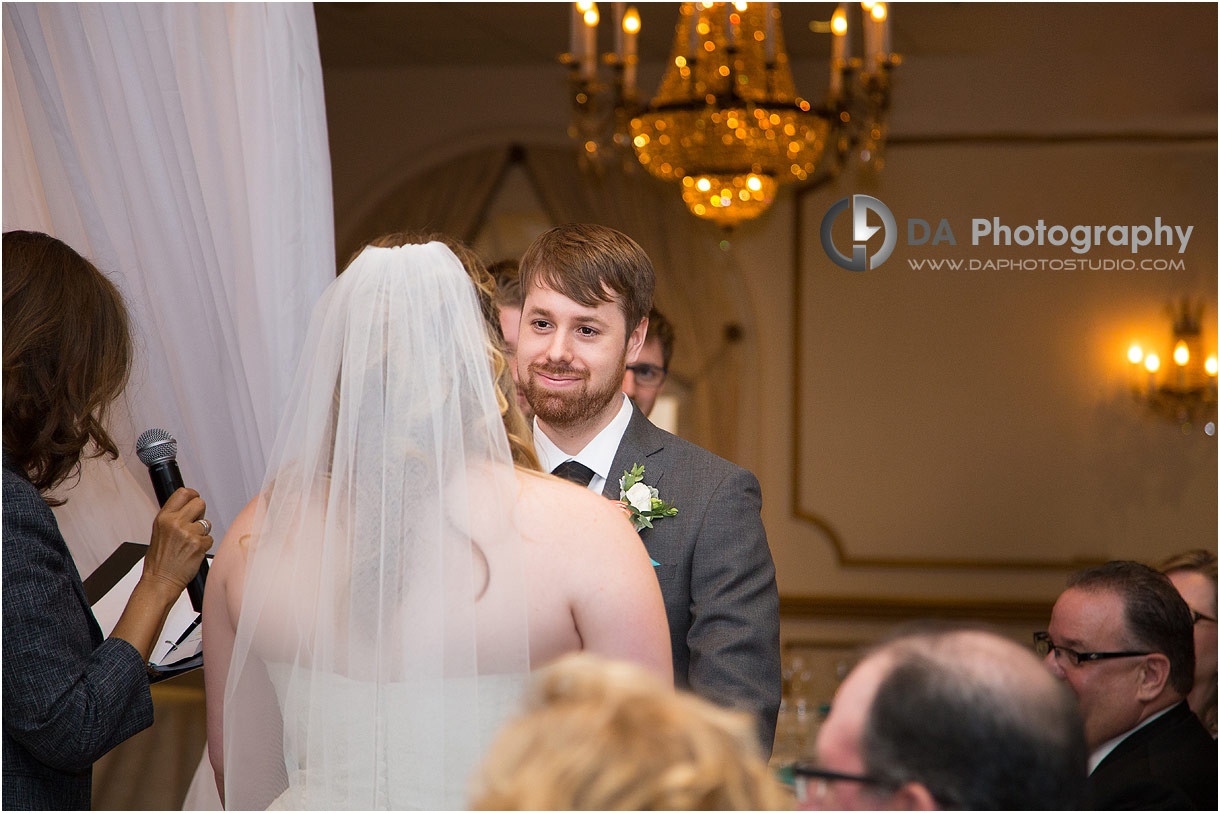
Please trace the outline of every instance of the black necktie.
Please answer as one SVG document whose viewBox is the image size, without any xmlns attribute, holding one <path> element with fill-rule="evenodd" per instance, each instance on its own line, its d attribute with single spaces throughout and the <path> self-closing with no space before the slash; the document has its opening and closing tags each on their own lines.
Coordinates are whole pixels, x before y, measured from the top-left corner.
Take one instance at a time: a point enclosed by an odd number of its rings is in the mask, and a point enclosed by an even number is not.
<svg viewBox="0 0 1220 813">
<path fill-rule="evenodd" d="M 582 464 L 574 460 L 568 460 L 556 467 L 551 473 L 556 476 L 574 483 L 583 487 L 587 487 L 594 475 L 594 471 Z"/>
</svg>

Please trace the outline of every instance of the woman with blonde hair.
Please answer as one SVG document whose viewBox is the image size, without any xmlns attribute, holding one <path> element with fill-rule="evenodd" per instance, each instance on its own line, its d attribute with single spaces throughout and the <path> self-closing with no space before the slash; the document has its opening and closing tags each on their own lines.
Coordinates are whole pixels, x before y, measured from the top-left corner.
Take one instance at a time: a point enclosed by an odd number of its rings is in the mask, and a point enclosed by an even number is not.
<svg viewBox="0 0 1220 813">
<path fill-rule="evenodd" d="M 678 691 L 635 666 L 582 653 L 564 657 L 538 677 L 524 711 L 501 731 L 473 782 L 472 810 L 735 810 L 792 809 L 793 797 L 771 774 L 758 749 L 751 716 L 721 708 L 686 691 Z"/>
<path fill-rule="evenodd" d="M 1217 734 L 1217 556 L 1209 551 L 1197 549 L 1171 556 L 1157 568 L 1171 580 L 1189 607 L 1194 622 L 1195 668 L 1194 686 L 1187 699 L 1189 705 L 1215 738 Z"/>
<path fill-rule="evenodd" d="M 474 254 L 437 240 L 392 234 L 365 247 L 325 292 L 314 313 L 306 346 L 263 489 L 229 528 L 211 571 L 204 618 L 209 750 L 222 798 L 230 808 L 429 809 L 461 807 L 468 775 L 503 720 L 515 709 L 531 668 L 581 648 L 641 662 L 664 680 L 671 680 L 668 634 L 660 592 L 647 555 L 626 518 L 608 501 L 536 471 L 537 466 L 498 338 L 490 277 Z"/>
</svg>

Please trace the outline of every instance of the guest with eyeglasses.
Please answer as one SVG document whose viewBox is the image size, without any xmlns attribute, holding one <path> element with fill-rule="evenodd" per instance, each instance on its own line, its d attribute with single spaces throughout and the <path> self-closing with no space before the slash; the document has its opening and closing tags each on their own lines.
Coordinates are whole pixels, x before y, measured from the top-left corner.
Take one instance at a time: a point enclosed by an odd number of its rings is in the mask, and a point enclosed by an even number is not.
<svg viewBox="0 0 1220 813">
<path fill-rule="evenodd" d="M 1033 637 L 1047 669 L 1071 688 L 1079 700 L 1089 753 L 1089 786 L 1093 809 L 1217 809 L 1217 745 L 1186 702 L 1194 684 L 1195 660 L 1191 611 L 1168 577 L 1142 564 L 1117 560 L 1075 573 L 1054 605 L 1048 630 Z"/>
<path fill-rule="evenodd" d="M 496 307 L 507 361 L 512 374 L 517 402 L 527 422 L 532 421 L 533 411 L 521 388 L 516 362 L 517 344 L 524 298 L 519 279 L 519 269 L 517 261 L 509 259 L 496 262 L 488 268 L 495 281 L 495 290 L 494 303 Z"/>
<path fill-rule="evenodd" d="M 1195 665 L 1195 682 L 1187 700 L 1191 708 L 1201 720 L 1215 739 L 1217 735 L 1217 556 L 1208 550 L 1195 549 L 1173 556 L 1161 563 L 1158 569 L 1167 575 L 1190 608 L 1194 625 Z"/>
<path fill-rule="evenodd" d="M 841 684 L 815 745 L 816 762 L 793 766 L 798 804 L 803 809 L 1075 809 L 1084 802 L 1086 749 L 1079 711 L 1070 691 L 1050 677 L 1027 648 L 987 630 L 926 626 L 910 627 L 866 656 Z"/>
<path fill-rule="evenodd" d="M 663 314 L 654 307 L 649 312 L 646 338 L 636 362 L 626 366 L 622 389 L 636 404 L 646 417 L 650 415 L 663 389 L 674 350 L 675 336 L 673 326 Z"/>
</svg>

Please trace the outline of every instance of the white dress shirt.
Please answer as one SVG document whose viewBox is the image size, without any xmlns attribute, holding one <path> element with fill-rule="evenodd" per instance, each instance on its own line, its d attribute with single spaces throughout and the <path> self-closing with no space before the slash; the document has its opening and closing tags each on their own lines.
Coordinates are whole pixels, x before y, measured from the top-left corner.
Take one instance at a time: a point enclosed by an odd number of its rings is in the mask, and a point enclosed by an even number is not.
<svg viewBox="0 0 1220 813">
<path fill-rule="evenodd" d="M 534 418 L 534 441 L 535 449 L 544 470 L 549 472 L 568 460 L 574 460 L 588 467 L 594 474 L 587 487 L 592 492 L 600 495 L 611 474 L 610 470 L 622 438 L 631 419 L 633 410 L 631 401 L 626 394 L 622 394 L 622 404 L 620 410 L 608 425 L 574 456 L 566 453 L 556 446 L 539 426 L 537 417 Z M 616 482 L 623 473 L 617 473 L 614 478 Z"/>
</svg>

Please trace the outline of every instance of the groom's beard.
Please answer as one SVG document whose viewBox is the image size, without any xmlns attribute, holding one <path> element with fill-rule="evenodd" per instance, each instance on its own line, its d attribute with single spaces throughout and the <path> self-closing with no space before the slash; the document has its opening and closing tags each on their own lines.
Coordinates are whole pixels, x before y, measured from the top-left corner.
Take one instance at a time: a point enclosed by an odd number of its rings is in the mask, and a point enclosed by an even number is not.
<svg viewBox="0 0 1220 813">
<path fill-rule="evenodd" d="M 590 384 L 590 373 L 569 367 L 545 364 L 533 364 L 529 366 L 527 378 L 523 383 L 523 389 L 534 412 L 541 421 L 558 428 L 566 428 L 576 426 L 600 413 L 614 397 L 621 393 L 622 375 L 616 380 L 610 379 L 600 388 L 592 388 Z M 582 384 L 578 387 L 562 391 L 549 390 L 538 381 L 536 372 L 554 376 L 575 376 L 582 379 Z M 625 364 L 625 352 L 620 364 Z"/>
</svg>

